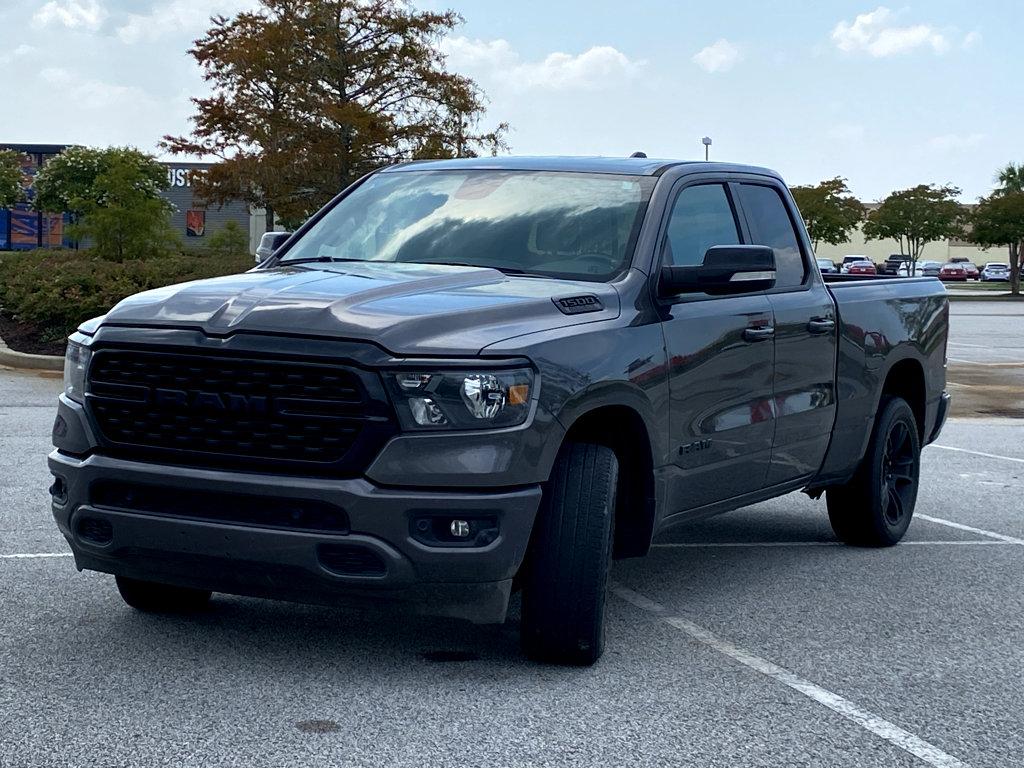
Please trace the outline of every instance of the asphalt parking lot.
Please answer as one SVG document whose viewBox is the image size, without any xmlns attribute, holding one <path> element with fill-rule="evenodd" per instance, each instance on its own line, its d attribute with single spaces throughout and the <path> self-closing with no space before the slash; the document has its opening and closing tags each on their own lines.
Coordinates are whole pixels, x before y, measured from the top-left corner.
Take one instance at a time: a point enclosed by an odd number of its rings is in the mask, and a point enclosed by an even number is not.
<svg viewBox="0 0 1024 769">
<path fill-rule="evenodd" d="M 1001 416 L 1024 418 L 1024 335 L 1020 330 L 1024 322 L 1024 302 L 990 301 L 960 301 L 951 302 L 951 335 L 948 349 L 950 390 L 955 398 L 954 414 L 969 416 Z"/>
<path fill-rule="evenodd" d="M 109 576 L 76 572 L 48 511 L 46 455 L 59 380 L 0 369 L 0 763 L 7 765 L 460 765 L 1022 765 L 1024 754 L 1024 421 L 1002 417 L 954 418 L 924 455 L 918 513 L 904 544 L 889 550 L 863 550 L 836 545 L 821 502 L 796 494 L 693 525 L 665 536 L 647 559 L 617 563 L 609 617 L 609 652 L 590 670 L 537 666 L 520 656 L 515 615 L 502 627 L 479 627 L 452 621 L 380 616 L 217 595 L 209 611 L 191 618 L 142 616 L 123 605 Z M 1001 371 L 984 386 L 1011 388 L 1024 362 L 1022 319 L 988 315 L 993 303 L 954 304 L 950 380 L 970 384 L 977 371 Z"/>
</svg>

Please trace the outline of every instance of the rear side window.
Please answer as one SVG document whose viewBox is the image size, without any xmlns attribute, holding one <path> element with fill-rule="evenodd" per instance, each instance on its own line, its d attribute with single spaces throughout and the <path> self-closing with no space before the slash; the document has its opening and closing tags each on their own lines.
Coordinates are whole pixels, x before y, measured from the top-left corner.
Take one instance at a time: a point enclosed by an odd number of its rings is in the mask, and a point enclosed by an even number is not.
<svg viewBox="0 0 1024 769">
<path fill-rule="evenodd" d="M 741 242 L 735 216 L 728 196 L 722 184 L 708 184 L 685 188 L 679 195 L 674 203 L 669 223 L 665 248 L 664 265 L 693 266 L 702 264 L 706 252 L 710 247 L 720 245 L 736 245 Z"/>
<path fill-rule="evenodd" d="M 748 184 L 740 184 L 740 197 L 751 233 L 753 244 L 772 247 L 775 252 L 777 268 L 776 287 L 789 288 L 801 285 L 806 277 L 806 270 L 799 244 L 799 240 L 782 198 L 777 190 L 767 186 Z"/>
</svg>

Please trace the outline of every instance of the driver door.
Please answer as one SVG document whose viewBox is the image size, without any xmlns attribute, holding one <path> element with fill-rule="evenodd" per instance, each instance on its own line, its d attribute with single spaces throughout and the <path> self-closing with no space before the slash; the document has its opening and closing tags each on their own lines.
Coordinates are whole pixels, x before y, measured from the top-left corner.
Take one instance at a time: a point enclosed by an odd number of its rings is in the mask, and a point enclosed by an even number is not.
<svg viewBox="0 0 1024 769">
<path fill-rule="evenodd" d="M 775 426 L 772 405 L 774 363 L 773 316 L 771 305 L 763 292 L 725 296 L 691 293 L 664 299 L 663 329 L 669 364 L 670 411 L 669 416 L 674 462 L 669 483 L 670 514 L 683 513 L 760 490 L 768 477 Z M 733 200 L 731 185 L 721 182 L 690 182 L 677 191 L 662 244 L 662 264 L 700 266 L 708 247 L 748 242 Z"/>
</svg>

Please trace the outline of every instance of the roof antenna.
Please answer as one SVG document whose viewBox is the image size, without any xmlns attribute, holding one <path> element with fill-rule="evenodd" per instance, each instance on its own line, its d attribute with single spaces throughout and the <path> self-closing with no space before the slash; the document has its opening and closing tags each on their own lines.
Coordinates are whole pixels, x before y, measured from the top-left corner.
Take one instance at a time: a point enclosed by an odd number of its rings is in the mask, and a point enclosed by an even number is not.
<svg viewBox="0 0 1024 769">
<path fill-rule="evenodd" d="M 632 158 L 647 158 L 647 154 L 641 151 L 637 151 L 632 153 L 629 157 Z"/>
</svg>

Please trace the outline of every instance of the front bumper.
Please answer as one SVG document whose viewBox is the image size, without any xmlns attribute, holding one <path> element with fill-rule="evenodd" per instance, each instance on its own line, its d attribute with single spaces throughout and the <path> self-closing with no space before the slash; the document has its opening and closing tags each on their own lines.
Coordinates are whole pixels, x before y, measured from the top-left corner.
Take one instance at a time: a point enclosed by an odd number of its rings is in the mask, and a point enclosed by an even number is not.
<svg viewBox="0 0 1024 769">
<path fill-rule="evenodd" d="M 523 559 L 541 497 L 540 487 L 535 484 L 502 491 L 384 488 L 362 478 L 342 480 L 256 474 L 140 463 L 93 454 L 82 459 L 56 450 L 49 455 L 49 467 L 54 476 L 53 517 L 72 548 L 78 568 L 214 591 L 311 603 L 358 605 L 397 601 L 416 613 L 458 617 L 478 622 L 501 622 L 504 618 L 513 579 Z M 345 533 L 258 526 L 135 509 L 95 499 L 96 483 L 109 480 L 158 490 L 165 495 L 204 493 L 285 500 L 332 506 L 348 517 Z M 426 545 L 413 536 L 412 521 L 431 516 L 497 520 L 497 537 L 482 546 Z M 348 545 L 383 566 L 378 574 L 341 573 L 323 554 Z M 96 525 L 103 526 L 103 537 L 96 537 Z"/>
</svg>

